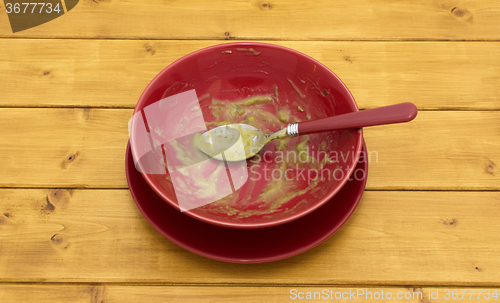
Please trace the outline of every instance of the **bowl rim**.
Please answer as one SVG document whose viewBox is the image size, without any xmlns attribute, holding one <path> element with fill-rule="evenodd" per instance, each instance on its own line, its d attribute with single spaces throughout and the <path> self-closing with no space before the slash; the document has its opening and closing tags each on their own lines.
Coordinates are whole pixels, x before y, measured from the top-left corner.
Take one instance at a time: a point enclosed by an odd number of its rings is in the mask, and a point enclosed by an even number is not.
<svg viewBox="0 0 500 303">
<path fill-rule="evenodd" d="M 143 109 L 147 97 L 151 94 L 154 85 L 165 74 L 171 69 L 184 62 L 203 53 L 210 52 L 221 48 L 238 46 L 265 47 L 287 52 L 306 59 L 321 67 L 330 73 L 333 78 L 337 81 L 347 94 L 349 104 L 353 108 L 353 112 L 359 111 L 358 106 L 352 94 L 343 81 L 331 70 L 327 66 L 310 56 L 296 50 L 276 44 L 259 42 L 232 42 L 228 43 L 222 43 L 206 47 L 187 54 L 174 61 L 157 74 L 148 84 L 139 98 L 133 113 L 134 114 Z M 363 130 L 361 127 L 356 133 L 357 142 L 355 148 L 355 156 L 353 159 L 352 165 L 348 165 L 348 170 L 343 179 L 336 185 L 335 189 L 330 192 L 318 200 L 315 205 L 293 215 L 283 218 L 271 221 L 258 223 L 234 222 L 229 222 L 203 216 L 190 210 L 182 212 L 200 221 L 223 227 L 239 229 L 253 229 L 270 227 L 280 225 L 295 220 L 308 214 L 314 211 L 323 205 L 340 191 L 351 176 L 355 169 L 359 159 L 363 146 Z M 140 173 L 149 186 L 153 189 L 156 194 L 170 205 L 180 211 L 180 208 L 177 202 L 172 200 L 155 185 L 150 178 L 150 174 L 144 174 L 141 169 Z M 129 131 L 133 132 L 133 128 Z"/>
</svg>

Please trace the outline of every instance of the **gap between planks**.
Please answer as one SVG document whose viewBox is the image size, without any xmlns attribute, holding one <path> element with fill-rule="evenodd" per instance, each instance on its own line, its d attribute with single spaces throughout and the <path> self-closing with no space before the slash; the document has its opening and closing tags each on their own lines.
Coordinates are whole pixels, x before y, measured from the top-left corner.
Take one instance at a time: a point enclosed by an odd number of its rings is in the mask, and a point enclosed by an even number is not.
<svg viewBox="0 0 500 303">
<path fill-rule="evenodd" d="M 24 109 L 96 109 L 103 110 L 126 109 L 135 109 L 135 107 L 127 106 L 89 106 L 67 105 L 49 105 L 35 106 L 29 105 L 25 106 L 13 105 L 1 105 L 0 109 L 17 109 L 15 108 Z M 472 108 L 474 109 L 466 108 L 461 108 L 418 108 L 418 111 L 425 112 L 434 112 L 432 111 L 441 112 L 500 112 L 500 109 L 488 108 Z M 364 110 L 373 108 L 375 107 L 359 107 L 359 110 Z"/>
<path fill-rule="evenodd" d="M 299 284 L 293 283 L 287 284 L 279 283 L 275 284 L 269 283 L 176 283 L 128 282 L 45 282 L 35 282 L 13 281 L 7 282 L 0 282 L 0 286 L 18 285 L 33 286 L 89 286 L 136 286 L 141 287 L 145 286 L 158 287 L 228 287 L 226 288 L 237 287 L 257 288 L 266 287 L 281 288 L 296 287 L 306 287 L 310 288 L 317 287 L 346 288 L 379 288 L 383 287 L 394 288 L 406 288 L 411 287 L 422 288 L 445 287 L 451 287 L 455 288 L 466 287 L 481 287 L 496 288 L 500 287 L 500 284 L 477 283 L 463 284 L 443 284 L 439 283 L 435 284 L 424 284 L 420 285 L 416 284 Z"/>
<path fill-rule="evenodd" d="M 330 39 L 320 38 L 298 39 L 282 37 L 240 37 L 222 38 L 217 36 L 209 37 L 188 37 L 184 38 L 174 37 L 168 37 L 156 38 L 152 37 L 136 38 L 96 37 L 28 37 L 14 37 L 0 36 L 0 39 L 11 40 L 103 40 L 126 41 L 211 41 L 246 42 L 244 41 L 253 42 L 263 41 L 272 42 L 286 41 L 301 42 L 432 42 L 483 42 L 487 43 L 496 42 L 500 42 L 500 39 L 439 39 L 409 38 L 401 39 L 397 38 L 391 39 Z"/>
<path fill-rule="evenodd" d="M 387 189 L 375 188 L 377 189 L 365 189 L 364 192 L 427 192 L 472 192 L 491 193 L 495 193 L 500 191 L 500 189 L 469 189 L 465 188 L 461 189 L 408 189 L 403 188 Z M 47 186 L 42 186 L 38 187 L 34 186 L 25 187 L 17 186 L 16 187 L 0 186 L 0 190 L 22 190 L 45 189 L 59 189 L 82 190 L 114 190 L 118 191 L 123 190 L 128 190 L 128 187 L 102 187 L 104 188 L 96 187 L 75 187 L 53 186 L 55 187 Z"/>
</svg>

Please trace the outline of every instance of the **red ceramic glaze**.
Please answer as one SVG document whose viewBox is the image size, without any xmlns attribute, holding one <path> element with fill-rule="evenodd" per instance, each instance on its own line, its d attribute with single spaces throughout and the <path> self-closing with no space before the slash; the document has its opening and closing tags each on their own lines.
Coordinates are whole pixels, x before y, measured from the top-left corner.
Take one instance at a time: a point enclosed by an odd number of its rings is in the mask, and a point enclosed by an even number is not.
<svg viewBox="0 0 500 303">
<path fill-rule="evenodd" d="M 348 181 L 340 191 L 317 210 L 292 222 L 263 229 L 252 229 L 242 230 L 226 228 L 202 222 L 184 214 L 162 200 L 148 185 L 139 172 L 135 169 L 129 145 L 126 152 L 126 171 L 128 184 L 133 198 L 139 209 L 144 216 L 155 229 L 164 236 L 181 247 L 198 255 L 217 260 L 236 263 L 258 263 L 275 261 L 291 257 L 306 251 L 318 245 L 327 239 L 339 229 L 348 219 L 354 211 L 362 196 L 366 183 L 366 177 L 361 179 L 361 174 L 357 174 L 360 178 L 354 178 Z M 356 165 L 356 171 L 361 170 L 367 173 L 368 164 L 365 160 Z"/>
<path fill-rule="evenodd" d="M 294 100 L 306 100 L 310 108 L 312 120 L 358 111 L 357 105 L 348 89 L 336 75 L 321 63 L 310 57 L 294 50 L 270 44 L 247 42 L 217 45 L 194 52 L 174 62 L 158 74 L 147 87 L 139 99 L 134 113 L 137 113 L 147 106 L 169 96 L 175 95 L 188 90 L 195 89 L 206 121 L 213 119 L 209 113 L 210 100 L 201 97 L 208 94 L 222 100 L 235 100 L 259 94 L 273 94 L 277 86 L 279 93 L 281 106 L 297 112 L 297 107 L 293 105 Z M 328 135 L 326 150 L 335 151 L 340 155 L 346 155 L 346 159 L 336 163 L 327 164 L 324 168 L 334 171 L 337 167 L 344 172 L 343 177 L 323 181 L 318 184 L 319 191 L 308 192 L 291 200 L 271 215 L 252 216 L 236 219 L 226 214 L 210 214 L 200 208 L 186 211 L 189 216 L 208 223 L 225 227 L 244 229 L 263 228 L 290 222 L 310 213 L 331 199 L 344 185 L 354 170 L 362 149 L 362 132 L 359 128 L 310 135 L 309 147 L 317 148 Z M 165 201 L 175 208 L 180 209 L 171 181 L 166 180 L 167 175 L 142 174 L 149 186 Z M 244 185 L 239 190 L 243 192 L 242 197 L 250 195 L 258 196 L 266 185 L 266 181 L 263 177 L 253 186 Z M 262 152 L 270 151 L 269 156 L 264 158 L 259 169 L 263 170 L 272 165 L 275 156 L 273 145 L 268 144 Z M 309 180 L 302 180 L 298 189 L 307 187 Z M 307 120 L 305 113 L 301 113 L 303 121 Z M 294 82 L 295 87 L 291 86 L 290 81 Z M 137 131 L 132 127 L 132 133 Z M 274 132 L 279 129 L 269 129 Z"/>
</svg>

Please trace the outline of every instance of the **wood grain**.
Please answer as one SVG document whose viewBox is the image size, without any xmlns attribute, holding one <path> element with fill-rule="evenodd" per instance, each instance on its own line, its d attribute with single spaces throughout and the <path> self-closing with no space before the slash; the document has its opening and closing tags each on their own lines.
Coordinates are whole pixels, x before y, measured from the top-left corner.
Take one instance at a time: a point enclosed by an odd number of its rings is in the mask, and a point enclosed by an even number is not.
<svg viewBox="0 0 500 303">
<path fill-rule="evenodd" d="M 500 210 L 500 192 L 395 192 L 369 191 L 365 193 L 356 211 L 339 232 L 317 247 L 301 255 L 277 262 L 261 264 L 231 264 L 207 259 L 186 251 L 164 238 L 148 224 L 137 209 L 128 190 L 87 190 L 1 189 L 0 194 L 0 282 L 36 282 L 203 283 L 288 284 L 411 285 L 500 286 L 500 257 L 497 252 L 500 248 L 499 222 Z"/>
<path fill-rule="evenodd" d="M 43 25 L 13 34 L 7 19 L 7 15 L 2 8 L 0 27 L 0 37 L 9 37 L 102 38 L 141 39 L 251 39 L 358 40 L 415 40 L 493 40 L 500 38 L 500 6 L 497 0 L 467 1 L 437 1 L 431 0 L 417 1 L 405 0 L 396 2 L 388 0 L 374 1 L 364 0 L 354 1 L 342 0 L 333 2 L 325 0 L 315 1 L 289 1 L 283 0 L 261 1 L 218 1 L 202 2 L 193 0 L 187 1 L 163 0 L 141 1 L 137 0 L 123 1 L 87 1 L 82 1 L 69 13 Z"/>
<path fill-rule="evenodd" d="M 448 302 L 445 289 L 478 288 L 496 290 L 500 287 L 500 168 L 500 4 L 499 0 L 301 1 L 272 0 L 268 1 L 82 0 L 72 11 L 50 22 L 18 33 L 12 33 L 5 7 L 0 1 L 0 243 L 0 302 L 23 302 L 282 302 L 291 300 L 290 289 L 311 293 L 327 290 L 342 293 L 360 288 L 370 292 L 423 293 L 421 297 L 386 302 Z M 204 258 L 180 248 L 159 234 L 142 216 L 127 189 L 124 164 L 128 120 L 142 91 L 158 72 L 187 53 L 215 44 L 246 40 L 264 41 L 296 49 L 321 61 L 346 83 L 362 110 L 402 102 L 415 102 L 421 111 L 414 122 L 363 130 L 370 156 L 367 190 L 354 214 L 334 236 L 312 250 L 285 260 L 263 264 L 230 264 Z M 362 302 L 385 302 L 361 297 Z M 348 299 L 330 298 L 339 302 L 352 302 Z"/>
<path fill-rule="evenodd" d="M 367 187 L 371 189 L 429 189 L 433 190 L 446 189 L 462 190 L 479 189 L 499 189 L 500 183 L 500 176 L 496 163 L 500 163 L 500 112 L 420 112 L 415 120 L 409 123 L 379 127 L 364 128 L 364 135 L 367 147 L 372 157 L 369 168 L 368 181 Z"/>
<path fill-rule="evenodd" d="M 482 293 L 476 289 L 473 294 L 471 289 L 464 291 L 459 288 L 433 287 L 386 287 L 382 288 L 361 286 L 343 287 L 296 287 L 292 286 L 278 287 L 268 286 L 264 287 L 176 286 L 126 286 L 104 285 L 0 285 L 0 300 L 5 303 L 30 302 L 49 303 L 58 302 L 105 302 L 122 302 L 126 301 L 151 303 L 160 302 L 287 302 L 291 300 L 300 300 L 299 296 L 308 302 L 323 302 L 328 300 L 338 302 L 352 302 L 356 300 L 364 302 L 406 302 L 410 303 L 431 302 L 447 302 L 451 301 L 452 290 L 456 290 L 459 299 L 479 300 L 484 299 L 487 295 L 486 289 L 490 289 L 490 300 L 495 300 L 491 296 L 497 288 L 486 288 Z M 307 300 L 308 295 L 312 298 Z M 449 299 L 444 298 L 449 295 Z M 389 295 L 392 299 L 388 300 Z"/>
<path fill-rule="evenodd" d="M 72 187 L 126 187 L 124 164 L 126 146 L 128 139 L 128 120 L 132 115 L 132 110 L 53 109 L 0 109 L 0 129 L 2 129 L 0 136 L 2 144 L 0 148 L 1 161 L 4 166 L 0 175 L 4 186 L 38 186 L 44 184 L 49 187 L 57 187 L 66 185 Z"/>
<path fill-rule="evenodd" d="M 126 188 L 124 157 L 128 138 L 127 124 L 133 110 L 123 109 L 35 109 L 1 108 L 0 133 L 0 164 L 2 168 L 0 175 L 0 187 L 19 187 Z M 467 190 L 498 190 L 500 186 L 500 174 L 497 166 L 500 161 L 500 113 L 493 111 L 485 112 L 439 111 L 433 112 L 423 111 L 411 123 L 383 126 L 365 129 L 364 134 L 370 155 L 368 182 L 367 189 Z"/>
<path fill-rule="evenodd" d="M 500 43 L 494 42 L 473 43 L 469 42 L 325 42 L 275 41 L 274 43 L 301 51 L 324 63 L 346 83 L 361 108 L 372 108 L 402 102 L 413 102 L 421 109 L 500 110 Z M 142 92 L 155 75 L 175 60 L 195 50 L 223 42 L 219 41 L 152 41 L 64 40 L 0 39 L 0 81 L 2 85 L 2 96 L 0 106 L 15 107 L 118 107 L 133 108 Z"/>
</svg>

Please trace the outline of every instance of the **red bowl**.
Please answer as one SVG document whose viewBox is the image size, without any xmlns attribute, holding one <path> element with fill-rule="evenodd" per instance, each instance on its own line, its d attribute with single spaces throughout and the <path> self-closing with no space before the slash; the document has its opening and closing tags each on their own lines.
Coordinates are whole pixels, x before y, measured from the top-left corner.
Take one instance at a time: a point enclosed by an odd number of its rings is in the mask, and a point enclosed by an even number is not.
<svg viewBox="0 0 500 303">
<path fill-rule="evenodd" d="M 279 111 L 287 111 L 298 120 L 315 119 L 357 111 L 356 102 L 343 82 L 325 66 L 311 57 L 291 49 L 270 44 L 245 42 L 217 45 L 194 52 L 174 62 L 158 74 L 145 89 L 138 102 L 133 117 L 146 118 L 146 127 L 137 123 L 131 123 L 131 145 L 133 153 L 140 153 L 138 141 L 147 142 L 157 134 L 152 130 L 169 131 L 172 127 L 172 119 L 156 119 L 154 123 L 147 119 L 148 114 L 154 112 L 155 117 L 168 116 L 168 110 L 156 105 L 160 101 L 194 89 L 205 121 L 209 125 L 214 119 L 212 99 L 225 100 L 229 102 L 258 95 L 274 96 L 273 104 L 258 104 L 247 107 L 250 112 L 254 108 L 264 109 L 275 117 Z M 225 199 L 185 211 L 187 215 L 202 221 L 219 226 L 244 229 L 270 227 L 292 221 L 313 211 L 329 200 L 341 189 L 353 172 L 362 150 L 362 131 L 357 129 L 308 135 L 307 148 L 311 164 L 287 165 L 282 178 L 276 178 L 275 170 L 280 156 L 276 141 L 269 144 L 260 152 L 259 159 L 247 164 L 249 179 Z M 136 160 L 136 167 L 150 187 L 165 201 L 177 209 L 181 209 L 168 170 L 148 171 L 145 166 L 148 161 L 164 167 L 165 148 L 157 147 L 156 158 Z M 279 121 L 264 125 L 264 132 L 277 131 L 287 124 Z M 290 141 L 287 148 L 292 149 L 303 137 L 297 137 Z M 321 161 L 324 156 L 332 161 L 319 166 L 313 161 Z M 153 146 L 151 153 L 155 153 Z"/>
</svg>

